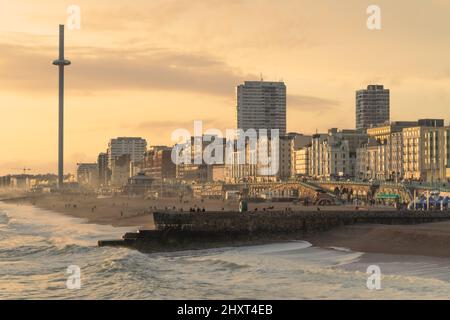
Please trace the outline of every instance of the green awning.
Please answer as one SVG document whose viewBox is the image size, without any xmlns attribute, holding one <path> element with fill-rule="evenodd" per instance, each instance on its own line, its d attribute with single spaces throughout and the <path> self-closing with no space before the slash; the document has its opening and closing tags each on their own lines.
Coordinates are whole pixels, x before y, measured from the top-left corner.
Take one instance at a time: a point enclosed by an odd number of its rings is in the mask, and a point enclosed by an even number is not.
<svg viewBox="0 0 450 320">
<path fill-rule="evenodd" d="M 378 193 L 380 194 L 377 194 L 377 198 L 380 199 L 397 199 L 401 197 L 397 194 L 382 193 Z"/>
</svg>

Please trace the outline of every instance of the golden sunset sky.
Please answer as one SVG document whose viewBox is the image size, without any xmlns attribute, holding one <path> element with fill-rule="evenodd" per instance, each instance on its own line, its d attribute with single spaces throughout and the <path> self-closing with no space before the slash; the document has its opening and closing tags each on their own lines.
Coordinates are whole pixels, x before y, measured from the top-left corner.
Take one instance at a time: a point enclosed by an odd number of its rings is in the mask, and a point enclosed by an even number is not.
<svg viewBox="0 0 450 320">
<path fill-rule="evenodd" d="M 75 4 L 81 6 L 81 30 L 66 31 L 66 57 L 73 62 L 66 70 L 65 170 L 74 172 L 76 162 L 94 162 L 98 153 L 106 150 L 109 138 L 120 136 L 142 136 L 151 144 L 170 144 L 170 133 L 177 128 L 192 128 L 192 120 L 204 120 L 206 128 L 212 127 L 222 129 L 235 127 L 235 87 L 244 80 L 258 80 L 262 73 L 265 80 L 284 80 L 288 91 L 288 131 L 307 133 L 326 130 L 331 127 L 354 128 L 354 92 L 372 83 L 383 84 L 391 90 L 391 120 L 412 120 L 422 117 L 439 117 L 449 121 L 450 99 L 450 1 L 444 0 L 277 0 L 76 0 L 70 1 L 0 0 L 0 174 L 21 172 L 12 168 L 27 166 L 33 169 L 30 173 L 57 172 L 57 68 L 50 63 L 57 58 L 58 24 L 66 22 L 68 5 Z M 366 28 L 367 7 L 372 4 L 381 6 L 382 26 L 381 31 L 371 31 Z"/>
</svg>

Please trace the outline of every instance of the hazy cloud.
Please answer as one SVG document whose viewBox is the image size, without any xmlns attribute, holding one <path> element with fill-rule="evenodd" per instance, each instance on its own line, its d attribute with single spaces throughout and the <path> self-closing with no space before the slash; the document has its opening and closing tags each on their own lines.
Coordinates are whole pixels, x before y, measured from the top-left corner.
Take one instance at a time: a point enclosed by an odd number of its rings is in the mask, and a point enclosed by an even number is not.
<svg viewBox="0 0 450 320">
<path fill-rule="evenodd" d="M 186 120 L 174 121 L 147 121 L 139 123 L 136 127 L 136 129 L 143 130 L 141 129 L 154 131 L 158 130 L 165 131 L 172 131 L 179 128 L 183 128 L 189 130 L 193 132 L 194 121 L 202 121 L 203 127 L 203 131 L 212 128 L 216 128 L 222 130 L 224 130 L 227 124 L 222 121 L 218 119 L 208 118 L 199 118 L 197 119 Z"/>
<path fill-rule="evenodd" d="M 243 79 L 254 76 L 242 73 L 238 70 L 211 56 L 199 53 L 177 52 L 166 49 L 141 47 L 120 49 L 83 47 L 66 50 L 67 57 L 72 60 L 72 65 L 67 68 L 67 84 L 71 90 L 89 91 L 104 90 L 170 90 L 196 92 L 206 94 L 227 96 L 233 94 L 235 86 Z M 54 55 L 50 54 L 48 47 L 25 46 L 14 44 L 0 43 L 0 50 L 2 54 L 2 59 L 0 63 L 0 85 L 2 89 L 25 90 L 54 90 L 57 75 L 56 68 L 51 63 L 56 56 L 56 47 Z"/>
<path fill-rule="evenodd" d="M 300 95 L 288 95 L 288 99 L 287 103 L 289 108 L 292 108 L 301 111 L 322 111 L 331 109 L 340 105 L 339 101 L 334 100 L 317 97 L 312 96 Z"/>
</svg>

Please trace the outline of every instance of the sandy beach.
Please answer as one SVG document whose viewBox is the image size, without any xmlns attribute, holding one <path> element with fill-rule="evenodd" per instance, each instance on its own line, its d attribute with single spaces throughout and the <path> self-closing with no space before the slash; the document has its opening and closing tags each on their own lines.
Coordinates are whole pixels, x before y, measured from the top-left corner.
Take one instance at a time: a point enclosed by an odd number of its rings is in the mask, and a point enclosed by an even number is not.
<svg viewBox="0 0 450 320">
<path fill-rule="evenodd" d="M 144 229 L 154 229 L 152 213 L 157 210 L 173 209 L 187 211 L 192 207 L 215 211 L 226 210 L 238 210 L 238 202 L 224 202 L 220 200 L 210 200 L 206 203 L 196 199 L 185 199 L 181 203 L 179 199 L 170 198 L 153 200 L 155 199 L 133 198 L 119 196 L 104 198 L 100 198 L 90 195 L 54 195 L 32 196 L 27 198 L 23 198 L 16 194 L 17 200 L 11 199 L 5 202 L 14 203 L 18 205 L 33 205 L 39 208 L 53 211 L 79 218 L 85 219 L 90 223 L 109 225 L 117 227 L 133 226 L 137 226 Z M 3 199 L 15 197 L 11 194 L 3 196 Z"/>
<path fill-rule="evenodd" d="M 177 199 L 159 199 L 155 200 L 139 198 L 118 197 L 106 198 L 99 198 L 89 195 L 46 195 L 13 201 L 19 205 L 31 204 L 43 209 L 51 210 L 72 216 L 85 219 L 90 223 L 111 225 L 116 227 L 135 226 L 146 229 L 154 229 L 152 213 L 157 210 L 174 209 L 187 211 L 193 207 L 205 208 L 207 211 L 238 210 L 238 203 L 215 200 L 184 199 L 182 203 Z M 325 247 L 344 247 L 356 251 L 374 253 L 413 255 L 440 257 L 450 257 L 450 222 L 440 222 L 415 225 L 356 225 L 346 226 L 312 235 L 306 236 L 304 240 L 311 242 L 314 246 Z M 288 208 L 295 210 L 316 210 L 315 206 L 309 207 L 285 203 L 261 203 L 248 205 L 250 210 L 267 208 L 273 206 L 273 210 L 284 210 Z M 341 206 L 338 210 L 356 210 L 351 206 Z M 321 211 L 336 209 L 336 207 L 321 207 Z"/>
<path fill-rule="evenodd" d="M 310 236 L 305 239 L 316 246 L 325 247 L 342 247 L 357 251 L 369 253 L 375 253 L 440 257 L 450 257 L 450 221 L 412 225 L 354 225 L 342 227 L 333 230 Z"/>
<path fill-rule="evenodd" d="M 46 210 L 51 210 L 76 217 L 87 219 L 89 223 L 105 224 L 115 226 L 140 226 L 146 229 L 154 229 L 152 213 L 157 210 L 164 210 L 189 211 L 190 208 L 199 208 L 208 211 L 237 211 L 239 207 L 238 201 L 208 200 L 203 201 L 193 198 L 186 198 L 181 202 L 178 198 L 148 199 L 122 196 L 118 196 L 106 198 L 99 198 L 93 195 L 48 195 L 30 196 L 25 199 L 23 194 L 15 194 L 3 195 L 3 199 L 17 197 L 17 200 L 6 200 L 19 204 L 30 204 Z M 269 209 L 282 211 L 287 209 L 295 211 L 302 210 L 317 210 L 317 207 L 313 206 L 306 207 L 301 204 L 285 203 L 281 202 L 273 203 L 250 203 L 248 206 L 249 211 Z M 333 210 L 355 210 L 354 206 L 320 207 L 320 211 Z"/>
</svg>

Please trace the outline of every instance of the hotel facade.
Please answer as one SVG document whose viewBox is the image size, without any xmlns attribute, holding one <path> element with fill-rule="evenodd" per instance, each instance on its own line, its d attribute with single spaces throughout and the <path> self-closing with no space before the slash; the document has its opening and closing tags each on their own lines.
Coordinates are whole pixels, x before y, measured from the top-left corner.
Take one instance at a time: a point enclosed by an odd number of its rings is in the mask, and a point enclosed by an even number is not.
<svg viewBox="0 0 450 320">
<path fill-rule="evenodd" d="M 357 165 L 358 177 L 364 179 L 371 179 L 383 181 L 393 181 L 408 180 L 432 183 L 450 181 L 450 149 L 449 145 L 450 127 L 444 125 L 444 121 L 440 119 L 422 119 L 416 122 L 396 122 L 386 125 L 368 129 L 368 142 L 359 148 L 357 154 Z"/>
</svg>

